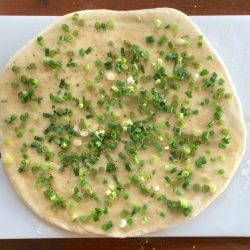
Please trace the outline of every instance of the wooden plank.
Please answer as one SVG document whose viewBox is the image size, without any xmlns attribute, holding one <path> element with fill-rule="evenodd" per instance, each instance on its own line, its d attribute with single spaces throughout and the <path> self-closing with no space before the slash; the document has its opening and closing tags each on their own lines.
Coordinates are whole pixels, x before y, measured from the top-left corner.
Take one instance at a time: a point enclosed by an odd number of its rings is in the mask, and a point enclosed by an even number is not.
<svg viewBox="0 0 250 250">
<path fill-rule="evenodd" d="M 61 1 L 55 0 L 0 0 L 0 15 L 61 15 L 78 10 L 89 9 L 98 9 L 102 8 L 118 10 L 126 10 L 147 8 L 168 7 L 177 8 L 189 15 L 229 15 L 250 14 L 250 0 L 222 0 L 224 1 L 216 0 L 206 0 L 208 1 L 200 0 L 154 0 L 123 0 L 119 1 L 115 0 L 60 0 Z"/>
<path fill-rule="evenodd" d="M 12 249 L 19 250 L 41 250 L 50 249 L 57 250 L 61 249 L 64 250 L 68 249 L 75 250 L 127 250 L 135 249 L 142 250 L 250 250 L 250 238 L 207 238 L 204 237 L 200 238 L 139 238 L 117 239 L 50 239 L 28 240 L 4 240 L 0 241 L 0 250 L 8 250 Z"/>
</svg>

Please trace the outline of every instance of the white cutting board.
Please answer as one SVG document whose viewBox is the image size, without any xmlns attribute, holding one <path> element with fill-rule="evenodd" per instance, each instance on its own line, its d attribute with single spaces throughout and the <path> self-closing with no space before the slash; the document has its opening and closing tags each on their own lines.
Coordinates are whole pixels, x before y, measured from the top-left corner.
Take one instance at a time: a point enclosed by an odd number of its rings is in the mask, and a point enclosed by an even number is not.
<svg viewBox="0 0 250 250">
<path fill-rule="evenodd" d="M 226 191 L 221 195 L 204 211 L 199 216 L 188 222 L 173 229 L 148 235 L 149 236 L 250 236 L 250 144 L 247 143 L 246 153 L 235 175 Z M 199 16 L 195 17 L 191 17 L 198 25 L 219 53 L 227 66 L 231 75 L 242 104 L 247 128 L 249 133 L 250 131 L 250 45 L 250 16 Z M 2 164 L 0 161 L 0 238 L 28 238 L 79 237 L 79 235 L 67 232 L 50 225 L 42 221 L 35 215 L 19 200 L 9 182 L 2 168 Z M 0 16 L 0 72 L 8 60 L 16 51 L 51 22 L 57 19 L 57 17 L 36 17 Z"/>
</svg>

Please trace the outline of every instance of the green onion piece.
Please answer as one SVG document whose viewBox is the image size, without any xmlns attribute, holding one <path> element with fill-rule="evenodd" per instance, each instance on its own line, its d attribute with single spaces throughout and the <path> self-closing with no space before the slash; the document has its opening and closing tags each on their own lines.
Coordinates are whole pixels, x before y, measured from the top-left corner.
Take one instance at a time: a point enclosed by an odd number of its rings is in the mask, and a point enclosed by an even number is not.
<svg viewBox="0 0 250 250">
<path fill-rule="evenodd" d="M 16 134 L 17 138 L 22 138 L 24 134 L 25 133 L 21 130 L 17 131 Z"/>
<path fill-rule="evenodd" d="M 180 203 L 181 207 L 186 208 L 188 207 L 188 201 L 185 199 L 180 199 Z"/>
<path fill-rule="evenodd" d="M 125 166 L 126 170 L 131 171 L 133 170 L 131 169 L 133 169 L 131 164 L 127 162 L 126 164 L 125 162 Z"/>
<path fill-rule="evenodd" d="M 42 36 L 38 36 L 36 40 L 37 44 L 41 46 L 45 45 L 44 44 L 44 38 Z"/>
<path fill-rule="evenodd" d="M 193 206 L 189 205 L 191 206 L 189 206 L 183 210 L 183 213 L 185 217 L 186 217 L 191 214 L 193 210 Z"/>
<path fill-rule="evenodd" d="M 219 86 L 220 85 L 223 85 L 225 81 L 223 78 L 220 78 L 218 81 Z"/>
<path fill-rule="evenodd" d="M 100 22 L 97 22 L 95 23 L 95 27 L 98 31 L 101 27 L 101 23 Z"/>
<path fill-rule="evenodd" d="M 82 69 L 84 72 L 88 72 L 90 69 L 90 65 L 88 64 L 84 64 L 82 68 Z"/>
<path fill-rule="evenodd" d="M 131 47 L 132 45 L 133 44 L 129 41 L 128 40 L 124 40 L 124 45 L 128 47 Z"/>
<path fill-rule="evenodd" d="M 209 192 L 210 188 L 208 185 L 203 185 L 201 189 L 202 191 L 202 192 L 206 193 Z"/>
<path fill-rule="evenodd" d="M 60 97 L 55 95 L 54 95 L 51 93 L 49 96 L 51 101 L 55 103 L 59 103 L 57 104 L 62 103 L 65 101 Z"/>
<path fill-rule="evenodd" d="M 71 58 L 74 56 L 74 51 L 72 50 L 70 50 L 66 52 L 66 55 Z"/>
<path fill-rule="evenodd" d="M 159 215 L 164 218 L 166 215 L 164 212 L 160 212 Z"/>
<path fill-rule="evenodd" d="M 88 54 L 92 52 L 93 50 L 93 48 L 92 47 L 88 47 L 85 51 L 86 54 Z"/>
<path fill-rule="evenodd" d="M 171 27 L 174 32 L 176 32 L 179 28 L 179 24 L 173 24 Z M 166 28 L 166 27 L 165 26 L 165 28 Z"/>
<path fill-rule="evenodd" d="M 111 162 L 107 164 L 106 168 L 106 172 L 111 173 L 116 173 L 117 169 L 117 168 L 114 163 L 111 163 Z"/>
<path fill-rule="evenodd" d="M 203 36 L 201 35 L 198 36 L 198 41 L 197 45 L 198 47 L 202 47 L 203 45 Z"/>
<path fill-rule="evenodd" d="M 3 162 L 7 165 L 11 165 L 14 161 L 13 157 L 10 155 L 5 155 L 3 159 Z"/>
<path fill-rule="evenodd" d="M 103 231 L 107 231 L 113 227 L 113 222 L 111 221 L 107 221 L 109 222 L 104 223 L 101 227 Z"/>
<path fill-rule="evenodd" d="M 217 186 L 215 184 L 211 184 L 209 187 L 210 194 L 211 193 L 215 193 L 217 190 Z"/>
<path fill-rule="evenodd" d="M 164 50 L 160 50 L 159 53 L 161 56 L 164 56 L 165 53 Z"/>
<path fill-rule="evenodd" d="M 225 170 L 221 168 L 221 169 L 218 170 L 218 172 L 220 175 L 224 175 L 225 171 Z"/>
<path fill-rule="evenodd" d="M 72 34 L 75 38 L 76 37 L 79 35 L 79 30 L 73 30 Z"/>
<path fill-rule="evenodd" d="M 74 13 L 72 16 L 72 20 L 76 22 L 79 20 L 79 13 Z"/>
<path fill-rule="evenodd" d="M 224 162 L 226 158 L 224 155 L 220 155 L 219 158 L 220 161 Z"/>
<path fill-rule="evenodd" d="M 133 224 L 133 220 L 134 219 L 130 218 L 127 220 L 127 224 L 130 226 L 134 225 Z"/>
<path fill-rule="evenodd" d="M 207 162 L 207 161 L 205 156 L 202 156 L 198 158 L 195 162 L 197 168 L 202 168 Z"/>
<path fill-rule="evenodd" d="M 27 67 L 28 70 L 32 70 L 37 68 L 35 63 L 30 63 Z"/>
<path fill-rule="evenodd" d="M 66 24 L 62 24 L 61 27 L 63 31 L 68 32 L 70 31 L 69 27 L 70 26 Z"/>
<path fill-rule="evenodd" d="M 187 91 L 184 93 L 188 96 L 186 97 L 192 98 L 192 91 Z"/>
<path fill-rule="evenodd" d="M 229 99 L 232 98 L 232 94 L 230 93 L 226 93 L 224 96 L 225 99 Z"/>
<path fill-rule="evenodd" d="M 208 55 L 206 59 L 208 60 L 212 60 L 213 58 L 213 56 L 212 55 Z"/>
<path fill-rule="evenodd" d="M 114 28 L 115 24 L 113 20 L 108 20 L 106 24 L 108 28 Z"/>
<path fill-rule="evenodd" d="M 20 116 L 20 120 L 24 122 L 26 122 L 29 117 L 29 114 L 27 113 L 22 114 Z"/>
<path fill-rule="evenodd" d="M 81 215 L 83 216 L 79 216 L 79 220 L 82 222 L 86 222 L 90 220 L 91 218 L 91 216 L 87 216 Z"/>
<path fill-rule="evenodd" d="M 173 49 L 174 47 L 173 42 L 171 41 L 168 42 L 168 47 L 169 49 Z"/>
<path fill-rule="evenodd" d="M 12 82 L 11 83 L 11 87 L 15 89 L 19 87 L 19 83 L 15 81 L 14 81 Z"/>
<path fill-rule="evenodd" d="M 17 74 L 18 73 L 20 73 L 21 69 L 19 66 L 14 65 L 12 68 L 12 71 Z"/>
<path fill-rule="evenodd" d="M 199 192 L 201 189 L 201 185 L 199 183 L 195 183 L 194 185 L 193 183 L 193 189 L 194 191 Z"/>
<path fill-rule="evenodd" d="M 99 59 L 98 58 L 95 62 L 95 66 L 98 67 L 102 65 L 102 61 Z"/>
<path fill-rule="evenodd" d="M 114 47 L 114 42 L 112 41 L 108 41 L 108 45 L 112 47 L 113 45 Z"/>
<path fill-rule="evenodd" d="M 85 20 L 84 19 L 80 19 L 78 22 L 78 25 L 82 27 L 85 25 Z"/>
<path fill-rule="evenodd" d="M 208 69 L 205 68 L 203 69 L 202 70 L 200 73 L 201 76 L 205 76 L 209 74 L 209 73 Z"/>
<path fill-rule="evenodd" d="M 118 154 L 121 159 L 125 159 L 126 157 L 126 155 L 122 152 L 121 152 Z"/>
<path fill-rule="evenodd" d="M 56 70 L 56 69 L 60 69 L 62 66 L 62 62 L 60 61 L 46 60 L 44 61 L 43 62 L 44 66 L 49 67 Z"/>
<path fill-rule="evenodd" d="M 82 57 L 84 57 L 85 53 L 84 49 L 82 47 L 79 51 L 79 55 Z"/>
<path fill-rule="evenodd" d="M 155 41 L 155 39 L 153 35 L 149 35 L 151 36 L 147 36 L 145 40 L 147 44 L 153 44 Z"/>
<path fill-rule="evenodd" d="M 67 34 L 65 37 L 65 41 L 70 43 L 74 41 L 74 36 L 71 34 Z"/>
<path fill-rule="evenodd" d="M 17 116 L 13 114 L 10 116 L 10 117 L 5 119 L 4 121 L 9 124 L 14 124 L 12 123 L 16 120 Z"/>
<path fill-rule="evenodd" d="M 76 67 L 77 65 L 77 63 L 73 62 L 73 60 L 74 59 L 70 58 L 66 65 L 68 67 Z"/>
<path fill-rule="evenodd" d="M 159 19 L 156 19 L 154 22 L 155 29 L 156 28 L 160 28 L 160 27 L 162 23 L 163 22 Z"/>
</svg>

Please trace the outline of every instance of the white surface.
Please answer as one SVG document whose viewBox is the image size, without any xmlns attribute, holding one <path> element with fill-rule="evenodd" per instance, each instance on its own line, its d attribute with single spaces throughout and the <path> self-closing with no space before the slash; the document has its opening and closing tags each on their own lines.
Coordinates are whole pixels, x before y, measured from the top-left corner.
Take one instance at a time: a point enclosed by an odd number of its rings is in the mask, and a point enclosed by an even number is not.
<svg viewBox="0 0 250 250">
<path fill-rule="evenodd" d="M 235 175 L 226 191 L 219 197 L 204 211 L 194 219 L 187 223 L 179 226 L 171 230 L 150 234 L 150 236 L 250 236 L 250 169 L 250 146 L 248 142 L 245 156 L 242 161 Z M 242 104 L 246 123 L 248 131 L 250 128 L 250 111 L 249 107 L 250 91 L 250 45 L 249 47 L 250 36 L 247 27 L 250 27 L 250 16 L 226 16 L 222 17 L 206 16 L 201 17 L 192 17 L 219 53 L 226 64 L 229 70 Z M 3 170 L 0 161 L 0 238 L 23 238 L 66 237 L 80 237 L 76 234 L 72 234 L 54 227 L 42 221 L 35 215 L 19 200 L 9 182 Z M 16 51 L 57 17 L 8 17 L 0 16 L 0 70 L 2 70 L 7 61 Z"/>
</svg>

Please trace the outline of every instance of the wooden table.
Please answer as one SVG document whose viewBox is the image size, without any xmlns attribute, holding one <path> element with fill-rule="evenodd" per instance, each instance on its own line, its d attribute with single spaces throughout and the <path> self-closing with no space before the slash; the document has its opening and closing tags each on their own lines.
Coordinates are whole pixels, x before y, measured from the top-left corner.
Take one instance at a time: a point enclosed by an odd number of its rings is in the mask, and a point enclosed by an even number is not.
<svg viewBox="0 0 250 250">
<path fill-rule="evenodd" d="M 107 0 L 0 0 L 0 15 L 62 15 L 71 12 L 84 9 L 96 9 L 101 8 L 123 10 L 162 7 L 171 7 L 179 9 L 189 15 L 250 15 L 250 0 L 172 0 L 127 0 L 123 1 Z M 165 249 L 172 250 L 199 250 L 203 249 L 210 250 L 250 250 L 250 238 L 205 238 L 201 238 L 141 238 L 119 239 L 52 239 L 30 240 L 4 240 L 0 241 L 0 250 L 7 250 L 12 249 L 19 250 L 40 250 L 51 249 L 55 250 L 60 249 L 85 250 L 128 250 L 132 249 L 147 250 L 161 250 Z"/>
</svg>

